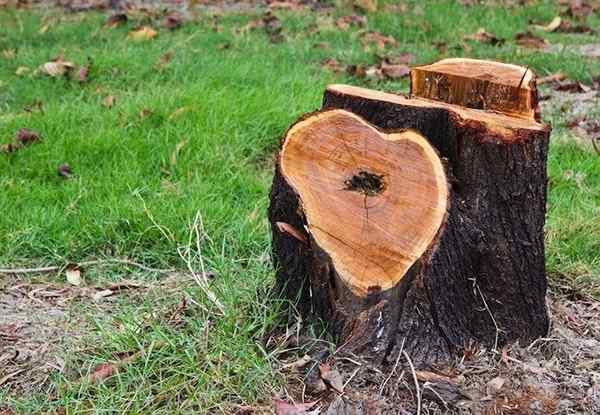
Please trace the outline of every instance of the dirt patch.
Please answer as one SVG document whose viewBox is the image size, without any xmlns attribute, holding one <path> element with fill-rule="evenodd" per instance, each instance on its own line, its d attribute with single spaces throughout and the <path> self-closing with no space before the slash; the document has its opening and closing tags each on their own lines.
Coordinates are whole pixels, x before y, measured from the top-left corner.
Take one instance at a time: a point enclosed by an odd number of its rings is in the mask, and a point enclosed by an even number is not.
<svg viewBox="0 0 600 415">
<path fill-rule="evenodd" d="M 133 280 L 124 280 L 95 287 L 81 287 L 44 283 L 25 283 L 14 280 L 4 281 L 0 289 L 0 390 L 17 397 L 33 393 L 54 394 L 55 383 L 51 382 L 51 377 L 64 373 L 67 365 L 68 356 L 82 338 L 92 331 L 91 321 L 109 319 L 119 311 L 119 302 L 125 297 L 129 303 L 141 302 L 151 290 L 158 289 L 164 294 L 165 290 L 178 290 L 182 283 L 191 283 L 191 277 L 183 274 L 174 273 L 158 283 L 151 284 Z"/>
<path fill-rule="evenodd" d="M 537 340 L 527 347 L 509 346 L 495 352 L 475 347 L 466 350 L 462 357 L 449 366 L 426 370 L 413 370 L 406 356 L 401 354 L 387 366 L 374 365 L 353 355 L 344 354 L 343 349 L 333 353 L 322 343 L 313 343 L 307 357 L 289 361 L 282 369 L 288 372 L 292 380 L 286 390 L 290 393 L 281 397 L 301 402 L 320 400 L 311 414 L 410 414 L 418 412 L 425 414 L 553 414 L 600 413 L 600 302 L 589 299 L 570 300 L 550 296 L 549 305 L 552 316 L 553 326 L 548 336 Z M 319 374 L 318 366 L 324 363 L 341 377 L 342 392 L 327 384 Z"/>
</svg>

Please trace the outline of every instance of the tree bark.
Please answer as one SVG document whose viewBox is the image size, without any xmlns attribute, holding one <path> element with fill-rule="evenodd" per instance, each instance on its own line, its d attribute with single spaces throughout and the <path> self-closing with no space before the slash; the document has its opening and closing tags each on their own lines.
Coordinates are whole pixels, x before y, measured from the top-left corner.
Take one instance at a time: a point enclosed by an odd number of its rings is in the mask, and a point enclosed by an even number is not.
<svg viewBox="0 0 600 415">
<path fill-rule="evenodd" d="M 446 362 L 473 342 L 495 348 L 512 341 L 528 342 L 547 333 L 549 324 L 545 301 L 547 284 L 544 263 L 544 228 L 546 196 L 546 161 L 550 129 L 538 121 L 537 98 L 534 75 L 517 66 L 469 60 L 449 60 L 413 70 L 411 76 L 411 98 L 343 85 L 330 85 L 325 92 L 322 114 L 343 110 L 359 116 L 362 121 L 386 132 L 411 129 L 425 140 L 441 159 L 447 195 L 443 215 L 433 233 L 428 232 L 426 249 L 414 251 L 418 256 L 386 285 L 358 290 L 349 281 L 360 278 L 361 272 L 339 260 L 339 247 L 329 245 L 312 225 L 315 214 L 333 209 L 326 196 L 322 205 L 307 203 L 307 193 L 320 184 L 318 177 L 311 188 L 309 166 L 320 157 L 331 161 L 331 154 L 316 155 L 297 171 L 307 171 L 305 185 L 294 184 L 294 174 L 284 168 L 290 155 L 286 150 L 293 127 L 288 131 L 279 156 L 270 197 L 269 218 L 272 225 L 273 255 L 277 271 L 277 288 L 282 297 L 292 299 L 303 316 L 325 320 L 339 346 L 384 364 L 393 360 L 401 350 L 406 351 L 416 365 L 423 366 Z M 353 203 L 338 199 L 334 205 L 335 215 L 328 217 L 329 229 L 346 244 L 354 245 L 360 234 L 348 232 L 349 226 L 334 226 L 364 219 L 349 208 L 347 214 L 336 204 Z M 398 235 L 407 230 L 398 218 L 404 215 L 418 227 L 429 220 L 409 212 L 411 204 L 403 200 L 394 207 L 400 214 L 382 220 L 372 216 L 373 226 L 381 225 L 386 234 Z M 382 171 L 401 186 L 408 184 L 404 177 L 417 167 L 409 164 L 395 177 L 390 174 L 415 157 L 401 151 Z M 381 166 L 370 164 L 367 157 L 351 169 L 338 174 L 350 181 L 361 171 L 381 171 Z M 434 190 L 411 188 L 416 206 L 423 195 L 435 191 L 443 195 L 443 186 L 438 185 Z M 360 257 L 382 249 L 380 238 L 373 249 L 359 244 L 355 256 Z M 389 188 L 364 199 L 368 201 L 389 197 Z M 324 137 L 336 137 L 342 125 L 328 127 Z M 313 146 L 315 134 L 313 130 L 305 135 Z M 342 181 L 338 189 L 329 193 L 345 192 Z M 378 279 L 375 264 L 371 279 Z"/>
</svg>

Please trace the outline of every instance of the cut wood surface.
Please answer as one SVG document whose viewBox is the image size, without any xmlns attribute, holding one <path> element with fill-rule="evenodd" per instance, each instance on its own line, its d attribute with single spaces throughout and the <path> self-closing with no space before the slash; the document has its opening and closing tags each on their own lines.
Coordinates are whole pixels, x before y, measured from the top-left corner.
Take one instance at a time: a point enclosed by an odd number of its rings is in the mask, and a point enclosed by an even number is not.
<svg viewBox="0 0 600 415">
<path fill-rule="evenodd" d="M 466 107 L 467 102 L 450 103 L 412 94 L 412 98 L 344 85 L 331 85 L 325 92 L 322 111 L 301 119 L 284 137 L 270 196 L 269 218 L 273 229 L 273 249 L 279 294 L 294 301 L 302 314 L 324 320 L 340 346 L 381 363 L 390 363 L 403 349 L 419 367 L 444 362 L 471 343 L 483 343 L 495 348 L 512 341 L 528 342 L 547 333 L 549 323 L 545 305 L 544 226 L 546 195 L 546 160 L 550 128 L 536 120 L 537 104 L 525 95 L 514 95 L 516 102 L 493 110 Z M 455 75 L 447 77 L 450 96 L 460 96 L 463 85 L 478 83 L 483 73 L 464 70 L 464 59 L 433 66 L 437 72 Z M 494 84 L 514 85 L 517 73 L 524 74 L 526 69 L 499 64 L 496 72 L 492 63 L 484 62 L 485 73 L 495 73 Z M 283 223 L 306 236 L 304 243 L 275 224 Z M 530 73 L 526 88 L 535 96 L 535 75 Z M 514 111 L 531 105 L 532 112 Z"/>
<path fill-rule="evenodd" d="M 454 58 L 443 60 L 430 65 L 413 68 L 411 72 L 411 96 L 425 98 L 475 109 L 492 110 L 520 117 L 524 117 L 538 120 L 540 115 L 536 113 L 537 103 L 537 98 L 534 75 L 529 69 L 514 65 L 488 61 L 462 58 Z"/>
<path fill-rule="evenodd" d="M 432 242 L 445 217 L 448 194 L 446 177 L 439 157 L 426 139 L 411 130 L 390 134 L 381 133 L 354 114 L 341 110 L 334 110 L 317 114 L 299 122 L 290 129 L 286 137 L 281 154 L 281 171 L 301 198 L 308 227 L 317 244 L 331 256 L 333 264 L 343 282 L 357 295 L 364 296 L 370 291 L 386 290 L 395 286 Z"/>
</svg>

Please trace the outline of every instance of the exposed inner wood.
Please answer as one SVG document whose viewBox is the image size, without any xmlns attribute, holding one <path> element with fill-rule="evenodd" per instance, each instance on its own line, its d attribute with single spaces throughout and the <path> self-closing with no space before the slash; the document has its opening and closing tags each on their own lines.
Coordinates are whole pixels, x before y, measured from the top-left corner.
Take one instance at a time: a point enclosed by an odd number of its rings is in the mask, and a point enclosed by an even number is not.
<svg viewBox="0 0 600 415">
<path fill-rule="evenodd" d="M 524 67 L 496 62 L 462 58 L 451 58 L 442 60 L 430 65 L 413 68 L 411 72 L 411 96 L 425 98 L 474 109 L 492 110 L 512 115 L 535 119 L 536 98 L 535 77 L 532 71 Z"/>
<path fill-rule="evenodd" d="M 448 195 L 447 180 L 440 158 L 428 142 L 420 134 L 409 130 L 391 134 L 382 133 L 354 114 L 341 110 L 334 110 L 315 114 L 294 125 L 287 133 L 280 157 L 280 166 L 283 175 L 300 197 L 309 230 L 318 245 L 330 255 L 336 271 L 344 283 L 358 296 L 366 296 L 369 292 L 392 288 L 399 282 L 416 260 L 422 256 L 432 242 L 443 222 L 446 212 Z"/>
<path fill-rule="evenodd" d="M 327 87 L 327 91 L 334 94 L 347 95 L 370 100 L 385 101 L 405 106 L 414 107 L 444 108 L 456 114 L 464 121 L 474 120 L 484 123 L 489 130 L 497 132 L 499 137 L 506 142 L 510 142 L 515 138 L 514 131 L 518 129 L 526 129 L 540 131 L 546 130 L 547 127 L 533 119 L 520 117 L 511 116 L 506 114 L 480 110 L 467 108 L 457 105 L 445 103 L 424 98 L 408 98 L 401 95 L 377 91 L 370 89 L 340 84 L 332 84 Z"/>
</svg>

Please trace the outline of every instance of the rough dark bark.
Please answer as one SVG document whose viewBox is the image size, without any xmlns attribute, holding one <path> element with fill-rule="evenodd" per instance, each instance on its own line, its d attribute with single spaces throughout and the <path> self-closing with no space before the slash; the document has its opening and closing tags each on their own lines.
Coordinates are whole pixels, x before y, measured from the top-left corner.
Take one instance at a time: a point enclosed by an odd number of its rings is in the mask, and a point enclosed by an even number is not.
<svg viewBox="0 0 600 415">
<path fill-rule="evenodd" d="M 324 94 L 323 109 L 346 109 L 383 130 L 414 129 L 425 137 L 445 161 L 450 185 L 450 198 L 446 221 L 428 252 L 417 261 L 396 287 L 359 298 L 343 286 L 332 284 L 334 269 L 329 255 L 321 249 L 308 232 L 306 243 L 272 226 L 273 248 L 279 292 L 286 298 L 293 299 L 302 315 L 321 318 L 329 324 L 329 330 L 338 340 L 338 345 L 385 364 L 404 349 L 418 367 L 446 361 L 470 343 L 480 343 L 492 347 L 515 341 L 528 342 L 547 333 L 549 324 L 545 302 L 546 284 L 543 234 L 546 198 L 546 162 L 550 128 L 499 114 L 479 118 L 479 111 L 417 98 L 413 99 L 356 88 L 332 86 Z M 283 176 L 277 165 L 270 197 L 269 219 L 271 223 L 284 222 L 304 231 L 306 222 L 298 196 Z"/>
</svg>

